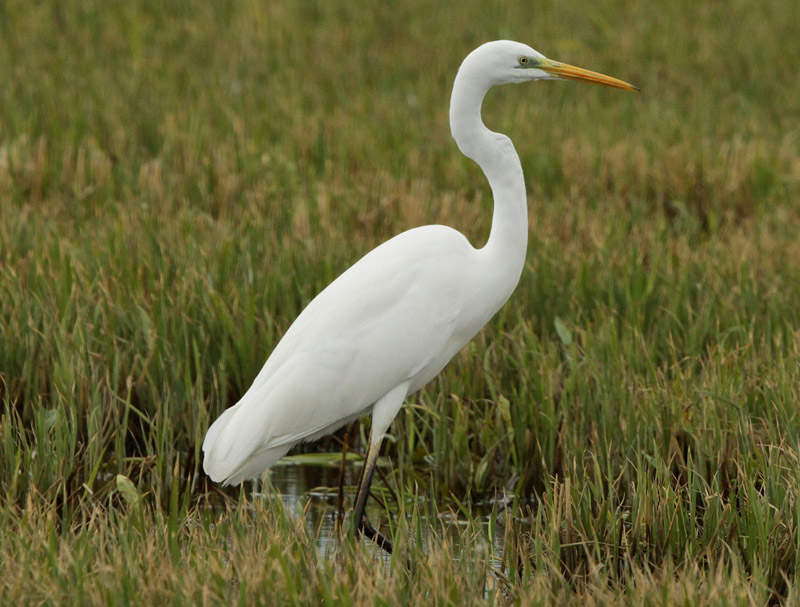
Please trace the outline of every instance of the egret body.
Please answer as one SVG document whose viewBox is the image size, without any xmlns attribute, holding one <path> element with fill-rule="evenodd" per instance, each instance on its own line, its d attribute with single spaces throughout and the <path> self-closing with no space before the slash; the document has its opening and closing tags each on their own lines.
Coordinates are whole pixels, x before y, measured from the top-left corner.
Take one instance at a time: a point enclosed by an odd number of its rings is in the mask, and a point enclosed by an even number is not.
<svg viewBox="0 0 800 607">
<path fill-rule="evenodd" d="M 433 225 L 408 230 L 375 248 L 337 278 L 308 304 L 284 335 L 243 397 L 212 424 L 203 442 L 204 470 L 215 481 L 231 485 L 256 477 L 286 454 L 293 445 L 318 438 L 365 414 L 372 414 L 370 441 L 354 508 L 354 529 L 375 538 L 391 552 L 391 544 L 373 530 L 362 514 L 381 441 L 407 396 L 421 390 L 506 302 L 520 279 L 526 254 L 528 229 L 526 189 L 520 160 L 509 137 L 489 130 L 481 119 L 481 103 L 491 86 L 547 79 L 579 80 L 632 90 L 636 87 L 610 77 L 549 60 L 529 46 L 511 41 L 495 41 L 480 46 L 465 58 L 455 78 L 450 105 L 450 130 L 461 152 L 481 166 L 495 198 L 490 236 L 484 247 L 475 249 L 461 233 L 447 226 Z"/>
</svg>

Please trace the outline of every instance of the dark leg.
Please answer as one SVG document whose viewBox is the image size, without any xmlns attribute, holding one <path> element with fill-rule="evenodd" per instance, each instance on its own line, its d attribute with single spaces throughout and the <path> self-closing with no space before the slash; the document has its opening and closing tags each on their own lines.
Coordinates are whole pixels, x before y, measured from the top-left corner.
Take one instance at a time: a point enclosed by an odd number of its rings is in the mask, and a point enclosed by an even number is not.
<svg viewBox="0 0 800 607">
<path fill-rule="evenodd" d="M 362 534 L 374 542 L 381 548 L 391 555 L 393 548 L 392 543 L 384 536 L 373 528 L 366 517 L 364 511 L 367 498 L 369 494 L 370 485 L 379 453 L 380 443 L 374 445 L 370 444 L 368 447 L 361 478 L 357 491 L 354 509 L 353 528 L 353 536 L 355 537 Z"/>
<path fill-rule="evenodd" d="M 338 507 L 335 522 L 335 530 L 339 539 L 341 539 L 342 525 L 344 518 L 344 479 L 346 462 L 346 458 L 349 446 L 349 434 L 345 432 L 342 452 L 342 456 L 339 473 L 338 486 Z"/>
</svg>

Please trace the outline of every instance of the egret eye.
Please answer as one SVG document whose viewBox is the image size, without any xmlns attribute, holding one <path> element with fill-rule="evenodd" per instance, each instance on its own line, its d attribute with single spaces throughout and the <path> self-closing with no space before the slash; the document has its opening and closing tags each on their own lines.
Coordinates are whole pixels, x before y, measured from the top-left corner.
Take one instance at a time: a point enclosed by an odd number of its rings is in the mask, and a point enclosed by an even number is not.
<svg viewBox="0 0 800 607">
<path fill-rule="evenodd" d="M 518 61 L 521 66 L 524 66 L 528 64 L 529 62 L 529 58 L 526 56 L 522 56 L 520 57 L 519 57 Z"/>
</svg>

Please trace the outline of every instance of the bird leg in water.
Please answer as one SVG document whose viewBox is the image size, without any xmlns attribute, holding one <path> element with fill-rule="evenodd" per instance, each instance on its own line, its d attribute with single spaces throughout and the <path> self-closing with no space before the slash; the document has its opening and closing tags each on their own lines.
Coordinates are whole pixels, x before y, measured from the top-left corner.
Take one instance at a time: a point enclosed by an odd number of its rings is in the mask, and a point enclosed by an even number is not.
<svg viewBox="0 0 800 607">
<path fill-rule="evenodd" d="M 344 519 L 344 480 L 346 463 L 349 446 L 349 433 L 345 432 L 342 451 L 342 455 L 339 473 L 338 486 L 338 505 L 335 523 L 335 529 L 338 537 L 341 541 L 342 524 Z"/>
<path fill-rule="evenodd" d="M 354 537 L 362 534 L 374 542 L 389 554 L 393 552 L 392 542 L 372 527 L 365 514 L 365 506 L 368 495 L 380 448 L 380 441 L 376 445 L 368 444 L 367 452 L 361 477 L 357 491 L 354 509 L 353 530 Z"/>
</svg>

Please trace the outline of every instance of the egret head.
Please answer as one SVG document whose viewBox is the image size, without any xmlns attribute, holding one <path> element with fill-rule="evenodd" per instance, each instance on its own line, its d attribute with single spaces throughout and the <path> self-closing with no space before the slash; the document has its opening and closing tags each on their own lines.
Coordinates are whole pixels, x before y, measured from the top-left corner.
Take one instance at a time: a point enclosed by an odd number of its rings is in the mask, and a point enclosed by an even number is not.
<svg viewBox="0 0 800 607">
<path fill-rule="evenodd" d="M 639 90 L 638 88 L 615 78 L 559 62 L 551 60 L 527 45 L 512 41 L 500 40 L 487 43 L 474 50 L 463 62 L 462 70 L 466 68 L 487 78 L 490 86 L 509 83 L 516 83 L 534 80 L 575 80 L 630 90 Z"/>
</svg>

